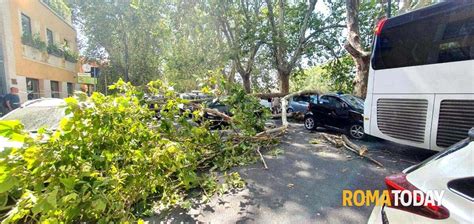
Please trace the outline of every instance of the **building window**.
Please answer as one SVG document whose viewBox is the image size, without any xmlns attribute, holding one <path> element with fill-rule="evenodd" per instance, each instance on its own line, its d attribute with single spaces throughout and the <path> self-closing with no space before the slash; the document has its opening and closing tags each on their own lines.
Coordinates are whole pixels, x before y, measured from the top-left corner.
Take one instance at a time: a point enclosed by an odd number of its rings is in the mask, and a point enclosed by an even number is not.
<svg viewBox="0 0 474 224">
<path fill-rule="evenodd" d="M 21 18 L 22 32 L 23 36 L 32 36 L 31 22 L 30 17 L 26 16 L 25 14 L 21 13 Z"/>
<path fill-rule="evenodd" d="M 68 97 L 74 96 L 73 95 L 74 90 L 73 83 L 67 83 L 67 89 Z"/>
<path fill-rule="evenodd" d="M 39 90 L 39 80 L 35 79 L 26 78 L 27 88 L 27 96 L 28 100 L 37 99 L 40 97 Z"/>
<path fill-rule="evenodd" d="M 50 29 L 46 29 L 47 40 L 48 46 L 53 46 L 54 44 L 53 33 Z"/>
<path fill-rule="evenodd" d="M 54 98 L 60 98 L 60 94 L 59 83 L 58 81 L 51 81 L 51 97 Z"/>
</svg>

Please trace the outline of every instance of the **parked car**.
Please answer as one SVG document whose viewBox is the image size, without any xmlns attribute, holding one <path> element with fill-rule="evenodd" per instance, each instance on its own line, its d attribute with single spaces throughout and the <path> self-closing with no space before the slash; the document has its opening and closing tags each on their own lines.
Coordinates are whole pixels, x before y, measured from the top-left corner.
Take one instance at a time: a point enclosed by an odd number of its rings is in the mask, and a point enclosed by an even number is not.
<svg viewBox="0 0 474 224">
<path fill-rule="evenodd" d="M 43 127 L 47 129 L 53 130 L 59 127 L 60 120 L 65 117 L 65 108 L 66 104 L 63 99 L 51 98 L 42 98 L 28 101 L 22 104 L 22 106 L 8 113 L 4 116 L 0 118 L 0 120 L 19 120 L 23 124 L 26 131 L 32 132 L 36 132 L 39 128 Z"/>
<path fill-rule="evenodd" d="M 271 99 L 260 99 L 260 105 L 265 108 L 267 108 L 271 110 L 272 105 L 271 103 Z"/>
<path fill-rule="evenodd" d="M 396 207 L 385 205 L 379 206 L 375 206 L 368 222 L 372 224 L 375 223 L 474 223 L 474 174 L 473 163 L 474 153 L 474 127 L 469 132 L 469 137 L 459 142 L 418 164 L 410 167 L 399 174 L 392 175 L 385 178 L 385 182 L 388 190 L 420 190 L 425 194 L 430 191 L 434 190 L 439 191 L 445 191 L 440 201 L 441 205 L 413 206 L 402 206 Z"/>
<path fill-rule="evenodd" d="M 295 96 L 289 99 L 287 111 L 289 113 L 296 112 L 300 112 L 304 113 L 307 111 L 309 103 L 311 102 L 314 96 L 305 95 L 301 95 L 299 96 Z"/>
<path fill-rule="evenodd" d="M 32 136 L 34 136 L 39 128 L 44 128 L 50 130 L 54 130 L 58 128 L 60 123 L 61 119 L 65 117 L 65 108 L 66 104 L 63 99 L 44 98 L 26 101 L 22 106 L 8 113 L 4 116 L 0 118 L 0 120 L 19 120 L 23 125 L 25 130 L 31 133 Z M 22 143 L 14 142 L 0 136 L 0 152 L 9 147 L 21 147 Z"/>
<path fill-rule="evenodd" d="M 304 118 L 304 127 L 309 130 L 314 130 L 318 127 L 325 127 L 345 131 L 351 138 L 358 139 L 363 139 L 365 135 L 363 127 L 363 100 L 352 95 L 346 94 L 326 94 L 328 95 L 323 95 L 318 98 L 313 98 L 312 102 L 309 103 L 307 112 Z"/>
</svg>

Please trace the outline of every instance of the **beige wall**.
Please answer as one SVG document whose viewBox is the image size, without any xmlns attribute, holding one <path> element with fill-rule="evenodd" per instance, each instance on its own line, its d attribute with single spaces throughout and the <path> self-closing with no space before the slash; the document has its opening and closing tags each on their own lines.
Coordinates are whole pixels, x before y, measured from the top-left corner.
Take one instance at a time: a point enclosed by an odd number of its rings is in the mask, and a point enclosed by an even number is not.
<svg viewBox="0 0 474 224">
<path fill-rule="evenodd" d="M 22 44 L 21 39 L 22 34 L 21 21 L 21 12 L 31 18 L 32 34 L 38 33 L 43 41 L 47 43 L 46 32 L 47 27 L 53 32 L 54 40 L 57 45 L 61 45 L 64 39 L 67 40 L 71 49 L 77 52 L 76 32 L 70 24 L 57 15 L 39 0 L 0 0 L 1 6 L 8 5 L 9 20 L 2 24 L 10 28 L 9 32 L 5 32 L 5 36 L 10 36 L 11 41 L 9 43 L 13 50 L 5 56 L 12 59 L 15 68 L 9 71 L 9 78 L 7 81 L 10 85 L 19 87 L 21 100 L 26 101 L 26 78 L 31 78 L 38 79 L 40 83 L 40 95 L 43 97 L 51 97 L 50 80 L 59 81 L 61 91 L 66 90 L 63 87 L 67 82 L 76 83 L 76 75 L 79 69 L 78 64 L 65 61 L 63 58 L 57 57 L 44 52 L 41 52 L 32 47 Z M 68 93 L 61 93 L 60 96 L 66 96 Z M 16 85 L 12 82 L 16 81 Z"/>
</svg>

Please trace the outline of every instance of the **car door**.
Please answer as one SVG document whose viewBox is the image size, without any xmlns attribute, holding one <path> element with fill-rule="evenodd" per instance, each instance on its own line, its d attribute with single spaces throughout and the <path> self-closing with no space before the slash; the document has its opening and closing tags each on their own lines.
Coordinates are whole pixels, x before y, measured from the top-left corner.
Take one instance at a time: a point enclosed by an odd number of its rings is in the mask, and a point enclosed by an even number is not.
<svg viewBox="0 0 474 224">
<path fill-rule="evenodd" d="M 320 98 L 320 102 L 318 107 L 316 111 L 315 110 L 316 116 L 321 123 L 325 125 L 334 126 L 335 124 L 333 117 L 331 114 L 334 109 L 332 105 L 331 104 L 332 100 L 331 102 L 330 96 L 323 96 Z"/>
<path fill-rule="evenodd" d="M 335 97 L 332 97 L 335 99 L 334 106 L 334 114 L 335 126 L 339 128 L 344 128 L 350 124 L 349 113 L 349 111 L 350 109 L 348 104 L 339 98 Z"/>
<path fill-rule="evenodd" d="M 303 101 L 303 97 L 301 96 L 297 96 L 293 98 L 293 108 L 295 112 L 305 112 L 306 108 L 304 103 Z"/>
<path fill-rule="evenodd" d="M 348 112 L 347 107 L 343 107 L 343 105 L 342 101 L 338 98 L 334 96 L 327 96 L 327 102 L 326 106 L 327 110 L 326 115 L 327 113 L 327 125 L 329 125 L 335 127 L 342 128 L 346 126 L 346 121 L 348 117 Z"/>
</svg>

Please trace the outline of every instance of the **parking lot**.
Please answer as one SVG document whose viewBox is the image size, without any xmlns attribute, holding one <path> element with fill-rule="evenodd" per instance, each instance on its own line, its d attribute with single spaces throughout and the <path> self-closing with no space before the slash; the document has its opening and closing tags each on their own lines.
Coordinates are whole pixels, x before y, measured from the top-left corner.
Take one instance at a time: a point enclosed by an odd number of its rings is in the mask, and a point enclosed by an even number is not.
<svg viewBox="0 0 474 224">
<path fill-rule="evenodd" d="M 434 152 L 400 145 L 385 141 L 371 139 L 355 143 L 368 145 L 369 155 L 383 164 L 383 168 L 378 167 L 372 163 L 342 148 L 334 148 L 320 137 L 322 129 L 311 133 L 305 129 L 302 124 L 292 123 L 287 133 L 276 148 L 282 151 L 280 155 L 270 152 L 265 153 L 265 159 L 269 168 L 265 171 L 261 162 L 246 166 L 240 167 L 236 169 L 247 183 L 245 189 L 227 194 L 222 197 L 215 197 L 210 203 L 197 205 L 189 211 L 177 210 L 149 220 L 193 223 L 197 222 L 230 223 L 240 222 L 249 223 L 365 223 L 370 215 L 372 207 L 342 207 L 342 190 L 347 189 L 354 190 L 358 189 L 365 190 L 385 189 L 384 177 L 391 174 L 396 173 L 431 156 Z M 312 139 L 318 139 L 319 144 L 310 144 Z"/>
</svg>

